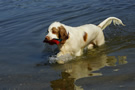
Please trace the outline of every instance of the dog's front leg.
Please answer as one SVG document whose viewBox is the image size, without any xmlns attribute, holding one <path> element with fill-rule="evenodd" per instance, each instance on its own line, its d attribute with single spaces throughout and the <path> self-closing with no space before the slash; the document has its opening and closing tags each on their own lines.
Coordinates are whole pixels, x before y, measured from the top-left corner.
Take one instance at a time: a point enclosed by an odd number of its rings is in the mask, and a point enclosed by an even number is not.
<svg viewBox="0 0 135 90">
<path fill-rule="evenodd" d="M 95 44 L 91 43 L 86 47 L 89 49 L 93 49 L 94 45 Z"/>
<path fill-rule="evenodd" d="M 63 55 L 65 54 L 63 52 L 59 52 L 57 55 L 57 59 L 58 58 Z M 64 64 L 64 61 L 60 59 L 61 60 L 57 60 L 57 63 L 60 64 Z"/>
<path fill-rule="evenodd" d="M 59 57 L 65 54 L 62 53 L 64 52 L 59 52 L 57 55 L 57 57 Z"/>
<path fill-rule="evenodd" d="M 75 53 L 75 56 L 81 56 L 83 54 L 83 50 L 81 48 L 79 51 Z"/>
</svg>

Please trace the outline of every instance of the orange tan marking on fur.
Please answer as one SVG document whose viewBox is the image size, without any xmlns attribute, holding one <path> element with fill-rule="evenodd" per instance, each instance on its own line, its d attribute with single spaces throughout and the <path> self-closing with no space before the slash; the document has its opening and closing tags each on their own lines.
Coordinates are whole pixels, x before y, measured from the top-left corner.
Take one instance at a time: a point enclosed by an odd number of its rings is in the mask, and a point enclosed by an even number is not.
<svg viewBox="0 0 135 90">
<path fill-rule="evenodd" d="M 68 38 L 69 38 L 65 28 L 63 26 L 59 26 L 61 27 L 58 27 L 60 32 L 60 38 L 62 39 L 61 44 L 64 44 Z"/>
<path fill-rule="evenodd" d="M 59 29 L 58 29 L 55 27 L 52 28 L 52 32 L 54 35 L 55 33 L 58 38 L 59 36 Z"/>
<path fill-rule="evenodd" d="M 56 36 L 60 39 L 62 39 L 61 44 L 64 44 L 69 37 L 69 35 L 67 33 L 65 28 L 63 27 L 65 26 L 60 25 L 62 26 L 57 27 L 59 28 L 53 27 L 52 29 L 52 33 L 55 34 L 56 34 Z"/>
<path fill-rule="evenodd" d="M 85 31 L 84 33 L 83 39 L 86 43 L 88 35 Z"/>
</svg>

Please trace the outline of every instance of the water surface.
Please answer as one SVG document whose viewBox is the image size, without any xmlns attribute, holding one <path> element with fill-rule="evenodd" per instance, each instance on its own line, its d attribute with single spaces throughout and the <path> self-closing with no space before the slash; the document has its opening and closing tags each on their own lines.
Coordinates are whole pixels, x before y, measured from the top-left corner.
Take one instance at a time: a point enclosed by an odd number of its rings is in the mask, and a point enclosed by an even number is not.
<svg viewBox="0 0 135 90">
<path fill-rule="evenodd" d="M 135 1 L 133 0 L 85 0 L 23 0 L 0 0 L 0 88 L 4 90 L 60 90 L 115 90 L 135 90 L 135 71 L 134 73 L 135 65 L 135 28 Z M 59 21 L 65 24 L 72 26 L 77 26 L 89 23 L 92 23 L 97 25 L 105 19 L 110 16 L 114 16 L 120 18 L 126 26 L 117 26 L 111 25 L 104 30 L 106 41 L 105 45 L 99 48 L 96 48 L 92 50 L 88 50 L 84 52 L 84 55 L 75 58 L 71 61 L 63 65 L 53 64 L 48 63 L 50 55 L 56 55 L 57 50 L 55 50 L 56 46 L 50 46 L 46 44 L 42 43 L 44 38 L 47 33 L 47 29 L 50 24 L 55 21 Z"/>
</svg>

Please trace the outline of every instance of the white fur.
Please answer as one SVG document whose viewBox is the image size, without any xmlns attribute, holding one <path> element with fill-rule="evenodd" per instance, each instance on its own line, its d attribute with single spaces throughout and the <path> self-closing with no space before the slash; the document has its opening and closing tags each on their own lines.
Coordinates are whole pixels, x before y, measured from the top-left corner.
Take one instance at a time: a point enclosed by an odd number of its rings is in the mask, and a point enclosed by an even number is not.
<svg viewBox="0 0 135 90">
<path fill-rule="evenodd" d="M 76 27 L 73 27 L 65 25 L 59 22 L 55 22 L 51 24 L 48 30 L 50 32 L 46 35 L 48 36 L 52 39 L 55 38 L 59 38 L 56 35 L 52 34 L 51 29 L 53 28 L 51 27 L 56 27 L 56 28 L 62 25 L 66 30 L 68 34 L 69 32 L 69 40 L 68 38 L 64 44 L 59 44 L 58 46 L 60 50 L 60 51 L 57 55 L 57 57 L 59 57 L 63 55 L 68 54 L 72 55 L 79 56 L 83 54 L 83 50 L 86 46 L 89 49 L 93 48 L 94 45 L 99 46 L 103 45 L 105 43 L 103 31 L 101 31 L 107 27 L 107 26 L 111 24 L 112 20 L 114 23 L 115 24 L 119 24 L 117 25 L 121 24 L 124 25 L 121 20 L 115 17 L 110 17 L 108 18 L 99 24 L 98 26 L 93 24 L 88 24 Z M 86 32 L 88 36 L 86 42 L 84 41 L 83 36 L 85 35 L 85 31 Z"/>
<path fill-rule="evenodd" d="M 58 37 L 56 36 L 57 35 L 52 33 L 52 29 L 53 27 L 57 27 L 61 25 L 61 23 L 57 22 L 55 22 L 51 24 L 48 29 L 48 34 L 46 36 L 50 37 L 50 41 L 51 40 L 54 38 L 58 39 Z"/>
<path fill-rule="evenodd" d="M 101 27 L 102 30 L 104 30 L 107 26 L 111 24 L 112 21 L 115 26 L 117 24 L 118 25 L 122 24 L 121 25 L 125 26 L 120 19 L 119 19 L 115 17 L 110 17 L 106 19 L 97 26 Z"/>
</svg>

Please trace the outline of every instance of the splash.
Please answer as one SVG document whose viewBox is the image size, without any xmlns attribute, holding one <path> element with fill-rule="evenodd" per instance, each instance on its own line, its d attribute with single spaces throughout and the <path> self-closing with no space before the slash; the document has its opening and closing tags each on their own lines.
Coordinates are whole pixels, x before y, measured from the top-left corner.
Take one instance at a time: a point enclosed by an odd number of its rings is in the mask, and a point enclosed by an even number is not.
<svg viewBox="0 0 135 90">
<path fill-rule="evenodd" d="M 58 57 L 55 55 L 54 55 L 50 57 L 49 58 L 49 62 L 50 64 L 55 63 L 60 63 L 60 62 L 64 64 L 65 63 L 74 59 L 76 57 L 69 54 L 64 54 L 66 55 L 63 55 L 59 57 Z"/>
</svg>

